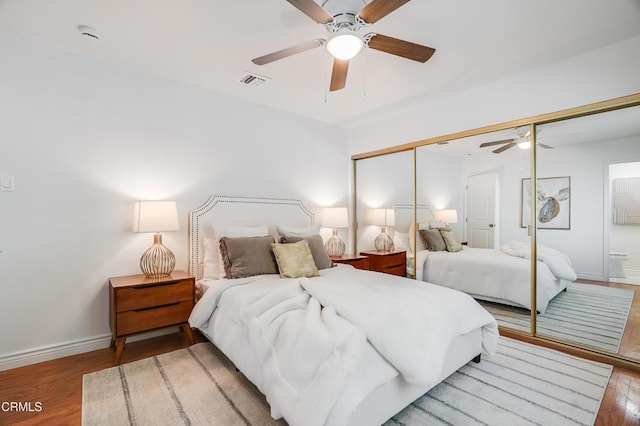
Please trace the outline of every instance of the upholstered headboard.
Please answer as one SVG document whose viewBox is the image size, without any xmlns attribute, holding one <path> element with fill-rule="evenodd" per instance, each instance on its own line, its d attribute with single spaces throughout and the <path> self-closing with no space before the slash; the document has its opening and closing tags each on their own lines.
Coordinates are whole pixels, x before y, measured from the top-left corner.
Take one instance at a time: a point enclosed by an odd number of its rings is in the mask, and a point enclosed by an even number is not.
<svg viewBox="0 0 640 426">
<path fill-rule="evenodd" d="M 395 211 L 395 229 L 399 232 L 409 232 L 410 227 L 414 219 L 414 208 L 413 204 L 395 204 L 393 207 Z M 418 223 L 427 223 L 435 219 L 429 206 L 427 205 L 418 204 L 416 207 L 416 217 Z"/>
<path fill-rule="evenodd" d="M 189 251 L 190 255 L 189 272 L 200 280 L 202 276 L 203 250 L 203 238 L 213 238 L 214 226 L 219 225 L 234 225 L 245 226 L 268 225 L 285 225 L 295 227 L 303 227 L 313 225 L 315 221 L 315 214 L 305 206 L 301 200 L 276 198 L 246 197 L 219 195 L 213 195 L 203 204 L 189 213 Z"/>
</svg>

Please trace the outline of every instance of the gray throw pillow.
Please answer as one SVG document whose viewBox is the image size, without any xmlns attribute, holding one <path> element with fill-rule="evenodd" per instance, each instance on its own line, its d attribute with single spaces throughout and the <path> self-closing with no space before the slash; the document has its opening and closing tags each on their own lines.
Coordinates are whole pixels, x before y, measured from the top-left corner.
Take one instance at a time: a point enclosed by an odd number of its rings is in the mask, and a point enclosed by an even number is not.
<svg viewBox="0 0 640 426">
<path fill-rule="evenodd" d="M 275 242 L 273 236 L 265 236 L 263 237 L 240 237 L 236 238 L 224 237 L 220 239 L 220 252 L 222 257 L 225 273 L 225 278 L 239 278 L 265 274 L 279 274 L 278 267 L 270 245 Z"/>
<path fill-rule="evenodd" d="M 432 251 L 443 251 L 447 250 L 446 244 L 441 234 L 440 230 L 436 229 L 420 229 L 419 232 L 421 238 L 427 250 Z"/>
<path fill-rule="evenodd" d="M 331 261 L 324 247 L 323 241 L 320 235 L 312 235 L 314 236 L 300 237 L 290 237 L 284 236 L 280 239 L 282 243 L 295 243 L 304 239 L 308 244 L 312 254 L 315 263 L 318 270 L 329 268 L 333 266 Z"/>
</svg>

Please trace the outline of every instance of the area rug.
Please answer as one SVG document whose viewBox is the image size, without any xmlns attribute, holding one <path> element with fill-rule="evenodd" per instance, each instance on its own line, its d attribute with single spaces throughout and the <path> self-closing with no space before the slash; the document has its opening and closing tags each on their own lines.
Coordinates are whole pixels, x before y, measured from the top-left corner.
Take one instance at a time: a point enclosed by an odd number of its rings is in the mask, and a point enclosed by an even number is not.
<svg viewBox="0 0 640 426">
<path fill-rule="evenodd" d="M 566 292 L 562 292 L 551 300 L 544 314 L 537 315 L 537 330 L 538 334 L 557 338 L 564 341 L 577 343 L 614 353 L 618 353 L 634 294 L 632 290 L 578 283 L 571 283 Z M 487 302 L 481 302 L 486 309 L 493 314 L 500 325 L 524 331 L 530 331 L 530 311 L 523 309 Z"/>
<path fill-rule="evenodd" d="M 611 373 L 612 367 L 501 337 L 498 353 L 492 357 L 485 356 L 479 364 L 469 363 L 390 420 L 387 424 L 419 425 L 432 424 L 466 425 L 529 424 L 593 424 L 605 388 Z M 83 396 L 82 417 L 83 425 L 255 425 L 287 424 L 271 419 L 265 398 L 209 343 L 201 343 L 188 348 L 85 375 L 83 379 Z"/>
</svg>

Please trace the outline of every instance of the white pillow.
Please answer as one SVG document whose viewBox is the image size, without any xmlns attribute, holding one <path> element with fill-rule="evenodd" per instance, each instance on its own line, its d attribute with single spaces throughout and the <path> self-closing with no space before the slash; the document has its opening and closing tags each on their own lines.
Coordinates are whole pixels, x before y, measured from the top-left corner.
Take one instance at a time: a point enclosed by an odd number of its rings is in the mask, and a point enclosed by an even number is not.
<svg viewBox="0 0 640 426">
<path fill-rule="evenodd" d="M 217 279 L 220 274 L 219 267 L 219 263 L 218 258 L 219 254 L 218 244 L 219 246 L 219 240 L 215 238 L 204 238 L 203 241 L 204 254 L 203 261 L 203 279 Z"/>
<path fill-rule="evenodd" d="M 415 242 L 416 246 L 416 252 L 427 250 L 421 238 L 416 239 L 416 235 L 415 228 L 414 224 L 412 223 L 409 230 L 409 243 L 412 250 Z M 418 229 L 429 229 L 428 223 L 420 223 Z"/>
<path fill-rule="evenodd" d="M 412 250 L 409 243 L 409 234 L 396 231 L 394 232 L 393 241 L 395 250 L 403 250 L 410 254 Z"/>
<path fill-rule="evenodd" d="M 444 222 L 440 221 L 432 221 L 430 222 L 429 223 L 429 229 L 436 229 L 443 228 L 447 228 L 447 226 Z"/>
<path fill-rule="evenodd" d="M 214 227 L 214 238 L 204 238 L 204 246 L 205 254 L 204 258 L 203 279 L 218 279 L 224 277 L 225 274 L 221 254 L 219 250 L 219 242 L 221 238 L 226 237 L 234 238 L 235 237 L 257 237 L 270 235 L 267 225 L 259 226 L 242 226 L 223 225 Z"/>
<path fill-rule="evenodd" d="M 277 225 L 277 231 L 280 236 L 291 237 L 307 237 L 319 234 L 321 225 L 320 223 L 311 226 L 299 228 L 280 225 Z"/>
</svg>

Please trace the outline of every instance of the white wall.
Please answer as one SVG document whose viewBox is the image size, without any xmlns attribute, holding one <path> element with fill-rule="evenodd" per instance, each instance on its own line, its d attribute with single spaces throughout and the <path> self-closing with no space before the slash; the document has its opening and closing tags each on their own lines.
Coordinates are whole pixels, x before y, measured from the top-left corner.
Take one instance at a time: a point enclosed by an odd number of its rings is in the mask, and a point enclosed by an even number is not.
<svg viewBox="0 0 640 426">
<path fill-rule="evenodd" d="M 463 172 L 463 164 L 458 156 L 434 152 L 439 146 L 420 147 L 416 152 L 416 161 L 417 203 L 429 206 L 433 214 L 442 209 L 455 209 L 458 213 L 458 223 L 450 224 L 450 228 L 454 231 L 460 242 L 466 240 L 462 232 L 464 217 L 464 194 L 465 178 Z"/>
<path fill-rule="evenodd" d="M 343 131 L 336 127 L 190 87 L 110 63 L 94 60 L 0 33 L 0 175 L 15 175 L 15 192 L 0 192 L 0 321 L 0 368 L 12 367 L 25 352 L 36 362 L 49 351 L 54 356 L 103 345 L 109 332 L 107 277 L 139 273 L 139 257 L 151 243 L 151 235 L 130 233 L 134 199 L 177 199 L 182 230 L 164 234 L 164 243 L 175 252 L 179 269 L 187 269 L 187 212 L 203 203 L 210 194 L 301 198 L 310 206 L 348 205 L 350 164 Z"/>
<path fill-rule="evenodd" d="M 370 209 L 391 208 L 396 204 L 413 204 L 413 151 L 408 151 L 357 161 L 356 168 L 358 230 L 357 234 L 358 244 L 358 252 L 367 251 L 375 249 L 374 243 L 375 239 L 380 233 L 380 227 L 371 224 Z M 395 228 L 403 227 L 399 224 L 393 229 L 388 229 L 388 233 L 392 238 Z M 407 232 L 408 229 L 398 229 L 402 232 Z"/>
<path fill-rule="evenodd" d="M 629 276 L 640 276 L 640 226 L 628 225 L 617 225 L 611 220 L 609 225 L 609 251 L 616 252 L 623 252 L 629 254 L 629 259 L 622 264 Z M 609 171 L 609 180 L 621 178 L 640 177 L 640 162 L 624 162 L 626 163 L 611 164 Z M 640 140 L 636 142 L 638 151 L 636 157 L 640 160 Z M 613 208 L 612 196 L 609 207 Z M 631 161 L 633 157 L 626 160 Z"/>
</svg>

